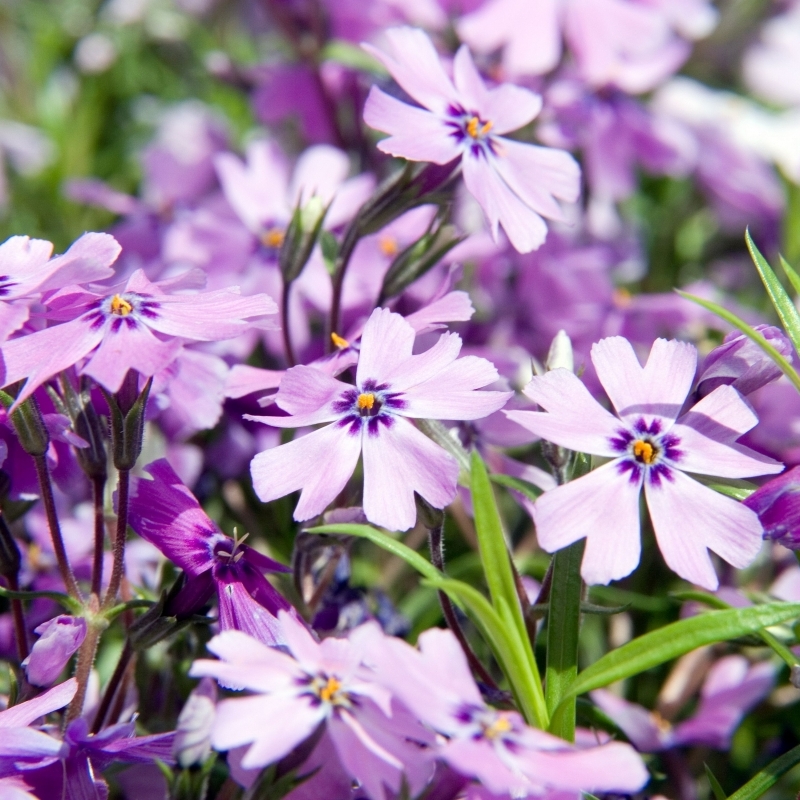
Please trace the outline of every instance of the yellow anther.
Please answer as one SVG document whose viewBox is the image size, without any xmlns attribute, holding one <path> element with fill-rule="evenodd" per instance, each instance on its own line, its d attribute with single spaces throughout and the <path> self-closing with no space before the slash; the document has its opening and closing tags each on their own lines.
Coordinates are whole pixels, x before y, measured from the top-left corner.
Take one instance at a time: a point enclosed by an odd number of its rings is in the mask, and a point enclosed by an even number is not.
<svg viewBox="0 0 800 800">
<path fill-rule="evenodd" d="M 672 728 L 672 724 L 667 720 L 657 711 L 652 711 L 650 715 L 653 722 L 662 733 L 668 733 Z"/>
<path fill-rule="evenodd" d="M 484 734 L 486 738 L 492 739 L 502 734 L 511 730 L 511 724 L 507 716 L 500 714 L 494 722 L 485 729 Z"/>
<path fill-rule="evenodd" d="M 648 465 L 653 463 L 657 454 L 656 450 L 651 443 L 643 440 L 636 440 L 633 445 L 633 454 L 636 459 Z"/>
<path fill-rule="evenodd" d="M 357 404 L 359 409 L 363 409 L 372 410 L 375 403 L 375 395 L 371 393 L 362 393 L 358 395 Z"/>
<path fill-rule="evenodd" d="M 117 315 L 125 317 L 133 311 L 133 306 L 119 294 L 115 294 L 112 298 L 110 308 L 111 312 Z"/>
<path fill-rule="evenodd" d="M 478 117 L 473 116 L 468 122 L 466 128 L 468 133 L 473 139 L 477 139 L 479 134 L 478 128 L 480 121 Z"/>
<path fill-rule="evenodd" d="M 334 702 L 337 698 L 336 697 L 342 685 L 340 681 L 334 677 L 329 677 L 326 684 L 318 690 L 319 697 L 325 702 L 330 703 Z"/>
<path fill-rule="evenodd" d="M 348 341 L 334 332 L 331 332 L 331 340 L 334 345 L 338 348 L 343 350 L 349 347 L 350 345 Z"/>
<path fill-rule="evenodd" d="M 627 308 L 631 305 L 632 299 L 631 292 L 624 288 L 620 287 L 614 290 L 612 295 L 614 304 L 619 308 Z"/>
<path fill-rule="evenodd" d="M 490 120 L 481 127 L 480 131 L 480 135 L 483 136 L 487 135 L 493 127 L 493 124 Z"/>
<path fill-rule="evenodd" d="M 391 236 L 384 236 L 379 239 L 379 247 L 382 253 L 388 257 L 394 257 L 399 251 L 399 246 L 397 240 Z"/>
<path fill-rule="evenodd" d="M 283 243 L 285 237 L 285 233 L 282 229 L 276 228 L 272 228 L 261 235 L 261 241 L 264 246 L 275 249 L 279 248 Z"/>
</svg>

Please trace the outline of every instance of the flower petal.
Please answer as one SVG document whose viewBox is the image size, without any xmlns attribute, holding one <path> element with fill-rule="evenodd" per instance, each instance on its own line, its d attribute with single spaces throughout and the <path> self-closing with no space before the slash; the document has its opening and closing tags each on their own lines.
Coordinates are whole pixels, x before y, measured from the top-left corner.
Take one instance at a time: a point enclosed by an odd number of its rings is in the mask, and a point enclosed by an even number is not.
<svg viewBox="0 0 800 800">
<path fill-rule="evenodd" d="M 459 469 L 455 459 L 442 448 L 414 427 L 413 423 L 401 417 L 393 417 L 389 427 L 380 426 L 377 433 L 370 434 L 366 425 L 362 434 L 364 469 L 364 512 L 371 522 L 391 530 L 403 531 L 413 526 L 416 520 L 415 491 L 436 508 L 444 508 L 455 496 Z"/>
<path fill-rule="evenodd" d="M 618 461 L 612 461 L 582 477 L 542 494 L 533 505 L 533 514 L 539 543 L 547 552 L 554 552 L 582 538 L 587 540 L 582 563 L 581 573 L 587 584 L 603 584 L 627 576 L 639 563 L 641 545 L 639 507 L 640 482 L 631 480 L 629 473 L 620 473 Z"/>
<path fill-rule="evenodd" d="M 569 370 L 560 368 L 532 378 L 523 391 L 525 395 L 544 408 L 549 413 L 524 411 L 504 411 L 507 417 L 543 439 L 572 450 L 610 457 L 619 455 L 610 442 L 622 428 L 620 421 L 602 407 L 591 395 L 583 383 Z"/>
<path fill-rule="evenodd" d="M 0 728 L 20 728 L 28 726 L 37 719 L 66 706 L 73 698 L 77 690 L 77 683 L 74 677 L 27 701 L 18 704 L 0 712 Z"/>
<path fill-rule="evenodd" d="M 361 447 L 361 435 L 350 433 L 348 428 L 332 424 L 287 443 L 255 455 L 251 463 L 251 473 L 255 490 L 262 502 L 268 502 L 298 490 L 303 490 L 293 516 L 297 520 L 304 520 L 321 513 L 343 488 L 355 469 Z"/>
<path fill-rule="evenodd" d="M 618 414 L 625 420 L 643 416 L 659 419 L 668 427 L 677 417 L 689 393 L 695 375 L 697 363 L 697 350 L 692 344 L 673 340 L 655 339 L 645 367 L 641 367 L 629 341 L 622 337 L 617 336 L 604 339 L 592 346 L 591 357 L 599 378 Z"/>
<path fill-rule="evenodd" d="M 656 485 L 646 480 L 645 493 L 658 545 L 668 566 L 683 578 L 712 591 L 718 587 L 718 579 L 706 548 L 710 549 L 739 570 L 750 565 L 762 546 L 762 527 L 756 514 L 745 506 L 704 486 L 677 470 L 671 470 L 669 479 L 663 477 Z"/>
<path fill-rule="evenodd" d="M 381 140 L 377 146 L 381 151 L 414 161 L 426 161 L 438 164 L 445 164 L 461 156 L 461 149 L 442 119 L 429 111 L 415 107 L 394 98 L 373 86 L 366 101 L 364 111 L 364 121 L 372 128 L 390 134 L 389 138 Z"/>
<path fill-rule="evenodd" d="M 361 339 L 361 346 L 356 378 L 358 386 L 363 386 L 365 381 L 371 379 L 380 384 L 391 379 L 400 366 L 411 357 L 415 336 L 414 329 L 398 314 L 393 313 L 388 309 L 374 309 L 366 324 Z"/>
</svg>

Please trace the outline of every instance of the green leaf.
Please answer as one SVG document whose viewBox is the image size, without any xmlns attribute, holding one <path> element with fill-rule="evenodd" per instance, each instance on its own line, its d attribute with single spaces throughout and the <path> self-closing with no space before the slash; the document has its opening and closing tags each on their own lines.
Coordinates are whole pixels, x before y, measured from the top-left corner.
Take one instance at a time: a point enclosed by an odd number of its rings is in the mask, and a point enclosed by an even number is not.
<svg viewBox="0 0 800 800">
<path fill-rule="evenodd" d="M 800 377 L 785 357 L 776 350 L 762 334 L 754 329 L 730 311 L 717 304 L 679 290 L 674 290 L 681 296 L 703 307 L 728 322 L 743 333 L 760 347 L 770 357 L 793 384 L 800 392 Z"/>
<path fill-rule="evenodd" d="M 800 744 L 768 765 L 737 791 L 729 796 L 728 800 L 755 800 L 760 797 L 777 782 L 779 778 L 785 774 L 800 762 Z"/>
<path fill-rule="evenodd" d="M 716 800 L 726 800 L 726 795 L 721 785 L 706 762 L 704 765 L 705 772 Z"/>
<path fill-rule="evenodd" d="M 783 270 L 796 292 L 800 295 L 800 276 L 781 254 L 779 258 Z"/>
<path fill-rule="evenodd" d="M 700 475 L 692 475 L 696 480 L 717 492 L 733 498 L 739 501 L 743 501 L 756 491 L 758 487 L 749 481 L 733 479 L 723 480 Z"/>
<path fill-rule="evenodd" d="M 425 582 L 446 593 L 463 608 L 489 644 L 508 681 L 521 711 L 527 720 L 534 720 L 542 729 L 547 727 L 547 716 L 538 673 L 530 669 L 529 656 L 522 640 L 503 618 L 503 611 L 495 609 L 481 593 L 468 584 L 452 579 L 439 579 Z"/>
<path fill-rule="evenodd" d="M 767 627 L 785 622 L 800 615 L 800 603 L 772 603 L 747 608 L 713 611 L 672 623 L 639 637 L 607 654 L 579 674 L 562 700 L 556 714 L 564 713 L 565 704 L 568 699 L 646 671 L 702 646 L 758 632 Z"/>
<path fill-rule="evenodd" d="M 360 47 L 344 40 L 334 39 L 326 44 L 321 53 L 321 59 L 327 61 L 334 61 L 345 66 L 373 74 L 378 77 L 387 77 L 388 73 L 383 65 Z"/>
<path fill-rule="evenodd" d="M 543 490 L 526 481 L 510 476 L 502 474 L 492 474 L 489 479 L 494 483 L 503 486 L 508 489 L 518 492 L 523 495 L 533 503 L 541 495 Z"/>
<path fill-rule="evenodd" d="M 0 586 L 0 597 L 12 599 L 26 600 L 40 598 L 52 599 L 74 615 L 80 615 L 83 610 L 81 603 L 65 594 L 60 592 L 50 591 L 13 591 Z"/>
<path fill-rule="evenodd" d="M 305 529 L 307 533 L 324 534 L 343 534 L 368 539 L 382 548 L 404 560 L 426 578 L 433 581 L 440 580 L 443 576 L 437 568 L 421 555 L 404 544 L 385 533 L 368 525 L 358 524 L 331 524 Z"/>
<path fill-rule="evenodd" d="M 792 341 L 796 349 L 800 350 L 800 315 L 792 300 L 770 266 L 753 241 L 748 229 L 745 235 L 747 246 L 753 260 L 772 303 L 789 337 Z"/>
</svg>

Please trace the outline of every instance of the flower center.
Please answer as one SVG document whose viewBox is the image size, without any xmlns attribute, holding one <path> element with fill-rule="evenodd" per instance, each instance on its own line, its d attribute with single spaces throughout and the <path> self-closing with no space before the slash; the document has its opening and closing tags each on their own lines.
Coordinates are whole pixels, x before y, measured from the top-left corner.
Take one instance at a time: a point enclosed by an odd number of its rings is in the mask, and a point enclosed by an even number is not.
<svg viewBox="0 0 800 800">
<path fill-rule="evenodd" d="M 472 116 L 466 124 L 466 130 L 471 138 L 477 140 L 486 136 L 490 132 L 493 127 L 493 123 L 490 121 L 484 122 L 477 116 Z"/>
<path fill-rule="evenodd" d="M 650 465 L 654 463 L 659 453 L 658 449 L 649 441 L 642 439 L 637 439 L 632 446 L 632 451 L 635 458 L 639 463 Z"/>
<path fill-rule="evenodd" d="M 372 410 L 377 399 L 373 393 L 360 393 L 357 400 L 357 405 L 362 414 Z"/>
<path fill-rule="evenodd" d="M 277 227 L 273 227 L 261 234 L 260 239 L 261 243 L 266 247 L 274 249 L 281 247 L 285 237 L 285 231 Z"/>
<path fill-rule="evenodd" d="M 248 537 L 250 533 L 246 533 L 239 539 L 237 528 L 234 526 L 233 530 L 232 545 L 230 550 L 225 549 L 231 542 L 229 538 L 220 545 L 215 548 L 214 555 L 220 558 L 227 559 L 229 563 L 238 563 L 244 555 L 244 550 L 240 547 Z"/>
<path fill-rule="evenodd" d="M 331 340 L 334 346 L 342 350 L 347 348 L 350 346 L 348 341 L 334 332 L 331 332 Z"/>
<path fill-rule="evenodd" d="M 394 257 L 399 251 L 399 246 L 396 237 L 386 235 L 380 238 L 379 243 L 379 248 L 384 255 L 388 257 Z"/>
<path fill-rule="evenodd" d="M 492 740 L 511 730 L 512 726 L 507 716 L 503 715 L 498 715 L 494 721 L 489 725 L 484 727 L 483 733 L 485 738 Z"/>
<path fill-rule="evenodd" d="M 128 316 L 133 310 L 133 305 L 119 294 L 115 294 L 112 298 L 110 306 L 110 311 L 114 314 L 123 317 Z"/>
<path fill-rule="evenodd" d="M 311 690 L 322 702 L 334 706 L 350 706 L 350 701 L 346 692 L 342 690 L 343 684 L 337 677 L 322 674 L 316 676 L 311 682 Z"/>
</svg>

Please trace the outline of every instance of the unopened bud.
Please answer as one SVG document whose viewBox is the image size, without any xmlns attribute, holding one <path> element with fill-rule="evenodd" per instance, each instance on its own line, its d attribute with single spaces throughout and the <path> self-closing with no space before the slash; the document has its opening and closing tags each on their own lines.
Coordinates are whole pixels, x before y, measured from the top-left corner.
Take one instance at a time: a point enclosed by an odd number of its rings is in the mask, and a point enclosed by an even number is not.
<svg viewBox="0 0 800 800">
<path fill-rule="evenodd" d="M 571 339 L 563 329 L 558 331 L 551 344 L 545 364 L 546 370 L 548 371 L 560 368 L 568 369 L 570 372 L 574 372 L 574 358 Z"/>
<path fill-rule="evenodd" d="M 62 392 L 61 403 L 65 412 L 70 418 L 74 432 L 87 443 L 88 447 L 75 448 L 76 459 L 86 475 L 91 478 L 106 478 L 106 453 L 104 441 L 104 426 L 92 402 L 88 391 L 76 392 L 68 377 L 64 374 L 61 381 Z"/>
<path fill-rule="evenodd" d="M 111 414 L 111 433 L 112 453 L 114 465 L 118 470 L 128 470 L 132 469 L 141 453 L 144 427 L 146 405 L 152 383 L 151 377 L 126 413 L 122 410 L 126 405 L 123 400 L 103 390 Z"/>
<path fill-rule="evenodd" d="M 34 397 L 29 397 L 10 414 L 10 419 L 22 447 L 26 452 L 33 456 L 43 456 L 47 451 L 50 439 L 44 420 Z M 0 390 L 0 401 L 7 410 L 14 405 L 14 397 Z"/>
<path fill-rule="evenodd" d="M 308 261 L 319 238 L 328 208 L 318 196 L 314 195 L 303 205 L 298 204 L 294 211 L 292 218 L 284 236 L 279 255 L 279 266 L 285 283 L 290 283 L 298 277 Z"/>
<path fill-rule="evenodd" d="M 163 592 L 158 602 L 138 618 L 130 627 L 128 633 L 130 645 L 136 651 L 143 651 L 181 630 L 187 623 L 176 618 L 165 614 L 165 609 L 167 598 L 167 593 Z"/>
</svg>

